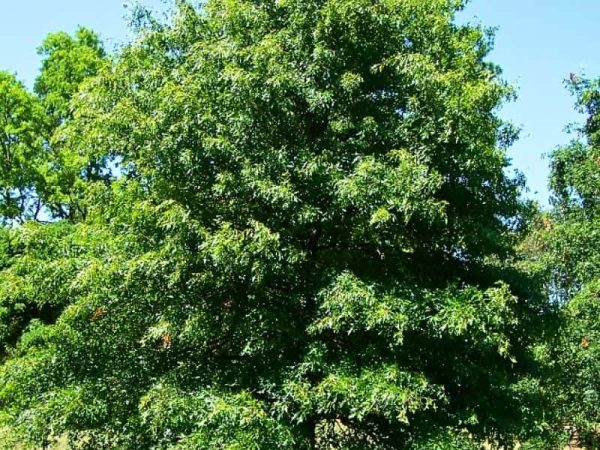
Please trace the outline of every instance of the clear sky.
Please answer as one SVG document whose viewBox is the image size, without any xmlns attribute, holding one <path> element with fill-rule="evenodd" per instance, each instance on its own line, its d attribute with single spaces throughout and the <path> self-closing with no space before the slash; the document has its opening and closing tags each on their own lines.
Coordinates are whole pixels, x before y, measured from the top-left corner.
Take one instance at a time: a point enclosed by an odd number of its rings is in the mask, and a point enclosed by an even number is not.
<svg viewBox="0 0 600 450">
<path fill-rule="evenodd" d="M 600 0 L 472 0 L 460 19 L 478 21 L 486 25 L 497 27 L 495 50 L 489 58 L 503 67 L 505 79 L 517 86 L 519 97 L 516 102 L 506 105 L 501 115 L 522 128 L 521 138 L 510 151 L 514 166 L 525 173 L 531 191 L 529 195 L 546 205 L 548 197 L 547 187 L 548 161 L 542 157 L 557 146 L 569 142 L 572 137 L 564 132 L 565 125 L 582 120 L 573 108 L 574 101 L 562 82 L 572 73 L 584 73 L 591 77 L 600 77 L 600 53 L 597 48 L 600 43 Z"/>
<path fill-rule="evenodd" d="M 568 142 L 570 138 L 563 130 L 566 125 L 579 119 L 573 108 L 573 100 L 564 88 L 563 81 L 572 72 L 584 72 L 593 77 L 600 76 L 600 56 L 597 50 L 600 40 L 600 0 L 471 0 L 470 6 L 460 16 L 461 21 L 471 20 L 498 28 L 495 49 L 490 59 L 504 67 L 504 77 L 518 87 L 519 97 L 517 101 L 504 107 L 501 116 L 523 128 L 521 139 L 510 151 L 514 166 L 526 174 L 531 191 L 529 195 L 547 204 L 547 189 L 548 161 L 541 156 L 558 145 Z M 100 33 L 110 49 L 125 41 L 128 35 L 123 0 L 3 0 L 0 18 L 0 68 L 14 72 L 30 87 L 33 82 L 40 62 L 35 50 L 47 33 L 60 30 L 72 32 L 79 25 L 85 25 Z M 145 0 L 144 4 L 160 8 L 162 0 Z"/>
</svg>

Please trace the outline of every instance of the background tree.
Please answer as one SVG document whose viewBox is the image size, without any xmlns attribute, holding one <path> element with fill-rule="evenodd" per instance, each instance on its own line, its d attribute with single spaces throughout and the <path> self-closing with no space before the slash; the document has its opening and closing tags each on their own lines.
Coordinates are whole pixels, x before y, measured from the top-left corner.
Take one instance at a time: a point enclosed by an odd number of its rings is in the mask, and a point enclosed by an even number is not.
<svg viewBox="0 0 600 450">
<path fill-rule="evenodd" d="M 81 27 L 71 36 L 63 31 L 48 35 L 38 50 L 42 60 L 42 67 L 34 85 L 34 90 L 44 107 L 49 121 L 52 125 L 53 131 L 44 172 L 46 183 L 42 195 L 49 212 L 54 217 L 74 221 L 81 220 L 87 213 L 83 203 L 84 192 L 92 182 L 107 182 L 113 177 L 107 161 L 89 154 L 83 154 L 65 144 L 62 134 L 62 127 L 71 119 L 73 114 L 71 102 L 85 82 L 110 66 L 110 62 L 99 36 L 91 30 Z"/>
<path fill-rule="evenodd" d="M 600 246 L 600 81 L 584 79 L 572 74 L 567 84 L 576 97 L 578 110 L 586 117 L 585 124 L 576 130 L 578 137 L 568 145 L 557 149 L 551 155 L 551 172 L 550 185 L 553 194 L 551 212 L 541 217 L 536 231 L 528 238 L 526 246 L 534 272 L 545 283 L 547 295 L 560 307 L 561 316 L 560 329 L 555 337 L 559 340 L 550 344 L 552 348 L 547 354 L 550 365 L 550 379 L 554 380 L 554 408 L 563 421 L 572 425 L 580 432 L 591 448 L 599 448 L 597 433 L 600 422 L 600 345 L 600 328 L 598 324 L 600 277 L 600 262 L 598 250 Z"/>
<path fill-rule="evenodd" d="M 42 101 L 48 113 L 56 122 L 61 123 L 71 117 L 70 101 L 85 80 L 96 75 L 106 64 L 106 54 L 102 43 L 98 35 L 89 29 L 81 27 L 72 36 L 64 32 L 60 32 L 49 34 L 38 49 L 38 53 L 42 58 L 42 65 L 40 73 L 34 84 L 34 91 Z"/>
<path fill-rule="evenodd" d="M 72 194 L 75 189 L 82 191 L 91 185 L 91 179 L 84 170 L 85 155 L 78 155 L 61 146 L 57 131 L 69 120 L 68 103 L 83 82 L 107 64 L 97 36 L 89 30 L 79 29 L 74 39 L 63 33 L 49 35 L 42 48 L 44 56 L 43 67 L 35 87 L 38 95 L 31 94 L 12 74 L 0 72 L 0 138 L 2 153 L 0 161 L 0 220 L 3 226 L 0 232 L 0 358 L 6 357 L 6 352 L 17 340 L 30 322 L 53 323 L 70 300 L 73 287 L 78 282 L 72 278 L 89 260 L 82 256 L 82 249 L 87 248 L 87 232 L 83 229 L 59 222 L 60 217 L 76 221 L 78 216 L 72 212 L 75 198 Z"/>
<path fill-rule="evenodd" d="M 42 206 L 41 200 L 36 191 L 43 185 L 43 175 L 40 170 L 41 159 L 45 151 L 45 143 L 48 135 L 47 122 L 43 109 L 38 100 L 26 91 L 23 85 L 11 74 L 4 72 L 0 72 L 0 147 L 2 154 L 0 160 L 0 220 L 3 225 L 15 223 L 21 223 L 30 218 L 38 218 Z"/>
<path fill-rule="evenodd" d="M 6 291 L 4 303 L 15 303 L 36 285 L 55 286 L 60 307 L 55 320 L 33 320 L 10 347 L 0 369 L 0 441 L 41 447 L 65 435 L 73 448 L 168 449 L 440 449 L 478 448 L 482 441 L 508 445 L 517 439 L 544 438 L 536 404 L 539 388 L 531 346 L 536 343 L 547 305 L 543 298 L 524 289 L 526 277 L 511 261 L 522 224 L 521 179 L 507 177 L 505 147 L 515 135 L 496 115 L 497 108 L 512 94 L 496 67 L 485 61 L 492 37 L 481 27 L 455 24 L 454 17 L 463 2 L 446 0 L 350 0 L 268 1 L 209 1 L 199 8 L 181 0 L 168 24 L 149 21 L 136 40 L 119 54 L 113 70 L 100 72 L 70 103 L 71 116 L 58 131 L 61 148 L 92 161 L 119 161 L 121 178 L 113 183 L 91 182 L 79 197 L 87 212 L 41 255 L 34 271 L 12 270 L 36 248 L 30 244 L 14 254 L 4 275 L 26 289 Z M 61 270 L 43 271 L 49 261 Z M 51 115 L 62 110 L 51 101 Z"/>
<path fill-rule="evenodd" d="M 34 87 L 35 95 L 28 93 L 23 85 L 12 75 L 4 72 L 0 73 L 0 126 L 2 149 L 2 162 L 0 187 L 2 198 L 0 216 L 4 224 L 17 222 L 22 223 L 28 219 L 45 220 L 68 218 L 72 221 L 82 217 L 85 213 L 81 201 L 84 191 L 91 182 L 107 181 L 112 177 L 105 161 L 100 161 L 88 155 L 82 155 L 63 145 L 60 132 L 61 128 L 71 117 L 70 102 L 85 81 L 110 65 L 98 36 L 90 30 L 79 28 L 73 37 L 63 32 L 50 34 L 38 51 L 43 58 L 41 70 Z"/>
</svg>

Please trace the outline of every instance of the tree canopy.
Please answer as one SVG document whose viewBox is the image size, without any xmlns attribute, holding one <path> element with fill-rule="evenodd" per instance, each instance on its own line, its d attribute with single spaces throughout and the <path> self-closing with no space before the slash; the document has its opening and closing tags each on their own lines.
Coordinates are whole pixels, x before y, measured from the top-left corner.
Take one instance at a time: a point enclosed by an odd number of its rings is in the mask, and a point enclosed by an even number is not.
<svg viewBox="0 0 600 450">
<path fill-rule="evenodd" d="M 550 154 L 551 166 L 550 186 L 553 194 L 551 211 L 541 216 L 524 246 L 532 273 L 544 283 L 546 295 L 560 306 L 559 328 L 552 341 L 550 373 L 555 392 L 553 406 L 561 416 L 569 418 L 571 426 L 575 426 L 589 442 L 590 448 L 597 448 L 600 444 L 597 433 L 600 420 L 599 400 L 600 388 L 600 354 L 598 344 L 600 333 L 598 322 L 600 268 L 599 249 L 600 239 L 600 80 L 590 80 L 572 74 L 567 83 L 575 97 L 578 111 L 585 116 L 585 124 L 574 128 L 578 136 L 568 145 L 556 149 Z"/>
<path fill-rule="evenodd" d="M 563 416 L 546 414 L 555 394 L 542 388 L 551 358 L 544 356 L 553 327 L 560 315 L 542 287 L 563 277 L 537 261 L 531 262 L 518 245 L 530 229 L 531 206 L 520 198 L 524 182 L 520 174 L 510 175 L 506 148 L 516 137 L 515 128 L 499 119 L 498 108 L 515 94 L 488 58 L 494 36 L 483 26 L 456 23 L 462 0 L 377 0 L 209 0 L 200 6 L 180 0 L 165 23 L 140 12 L 136 39 L 114 55 L 107 55 L 98 36 L 88 29 L 50 35 L 40 48 L 43 64 L 32 95 L 12 75 L 0 75 L 0 119 L 5 155 L 0 173 L 2 227 L 0 241 L 0 448 L 48 448 L 60 440 L 78 449 L 388 449 L 445 450 L 521 444 L 530 449 L 550 448 L 562 431 Z M 596 200 L 591 180 L 571 163 L 578 155 L 577 145 L 555 153 L 553 179 L 559 211 L 587 210 Z M 596 98 L 587 89 L 581 104 L 595 109 Z M 575 284 L 554 287 L 571 293 Z"/>
<path fill-rule="evenodd" d="M 45 124 L 46 120 L 43 109 L 35 97 L 28 93 L 22 84 L 11 74 L 4 72 L 0 72 L 0 104 L 2 108 L 0 116 L 0 139 L 2 154 L 0 165 L 0 219 L 3 224 L 9 224 L 15 222 L 23 223 L 27 218 L 39 216 L 40 204 L 34 193 L 39 186 L 43 177 L 39 169 L 43 152 Z"/>
</svg>

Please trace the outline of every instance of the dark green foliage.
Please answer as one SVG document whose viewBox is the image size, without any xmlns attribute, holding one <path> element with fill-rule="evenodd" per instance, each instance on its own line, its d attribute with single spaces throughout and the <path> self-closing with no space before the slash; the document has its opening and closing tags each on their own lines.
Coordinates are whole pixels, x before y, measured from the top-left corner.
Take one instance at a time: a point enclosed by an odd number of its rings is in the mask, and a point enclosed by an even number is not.
<svg viewBox="0 0 600 450">
<path fill-rule="evenodd" d="M 518 199 L 523 180 L 507 177 L 505 147 L 514 136 L 495 113 L 512 94 L 496 67 L 485 61 L 492 39 L 481 27 L 456 25 L 453 17 L 463 3 L 452 0 L 338 0 L 280 1 L 216 0 L 199 7 L 179 1 L 169 24 L 151 21 L 109 66 L 96 36 L 82 29 L 74 39 L 62 34 L 51 36 L 41 49 L 46 59 L 35 89 L 48 117 L 61 125 L 53 131 L 46 205 L 56 224 L 24 226 L 4 233 L 0 295 L 4 356 L 0 371 L 0 442 L 37 448 L 67 438 L 71 448 L 166 449 L 470 449 L 486 441 L 500 445 L 545 437 L 535 347 L 543 335 L 540 324 L 549 310 L 546 300 L 525 288 L 527 275 L 511 263 L 527 209 Z"/>
</svg>

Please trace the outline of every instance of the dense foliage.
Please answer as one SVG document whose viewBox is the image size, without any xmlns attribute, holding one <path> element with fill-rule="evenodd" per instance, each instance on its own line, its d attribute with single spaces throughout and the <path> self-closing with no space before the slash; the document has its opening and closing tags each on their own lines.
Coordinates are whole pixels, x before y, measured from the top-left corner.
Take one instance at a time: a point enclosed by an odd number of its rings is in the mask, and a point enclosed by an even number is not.
<svg viewBox="0 0 600 450">
<path fill-rule="evenodd" d="M 0 164 L 0 220 L 4 226 L 15 222 L 22 223 L 30 217 L 37 218 L 41 206 L 36 194 L 39 189 L 43 176 L 40 172 L 39 165 L 44 162 L 42 157 L 43 151 L 45 124 L 46 119 L 43 109 L 35 97 L 28 93 L 20 82 L 11 74 L 0 72 L 0 104 L 2 108 L 0 116 L 0 141 L 2 153 L 2 158 Z"/>
<path fill-rule="evenodd" d="M 514 94 L 487 58 L 493 36 L 480 26 L 456 24 L 455 16 L 464 3 L 456 0 L 210 0 L 199 6 L 180 0 L 166 24 L 137 9 L 135 40 L 113 57 L 106 54 L 97 35 L 88 30 L 50 35 L 39 49 L 44 61 L 32 95 L 12 75 L 0 74 L 0 123 L 5 156 L 0 169 L 0 338 L 0 448 L 47 448 L 59 441 L 78 449 L 388 449 L 445 450 L 521 444 L 530 449 L 556 448 L 565 421 L 589 431 L 597 381 L 584 358 L 593 358 L 594 319 L 585 299 L 594 302 L 594 284 L 579 276 L 588 269 L 549 264 L 558 255 L 548 248 L 567 239 L 548 239 L 543 225 L 522 248 L 541 248 L 534 258 L 518 258 L 517 246 L 529 228 L 530 207 L 519 199 L 524 180 L 509 175 L 505 150 L 517 133 L 497 117 L 497 109 Z M 595 145 L 592 137 L 587 148 L 582 143 L 555 153 L 553 179 L 559 219 L 563 228 L 595 211 L 593 177 L 580 173 Z M 564 377 L 547 375 L 556 364 L 548 350 L 557 339 L 563 346 L 555 350 L 563 366 L 579 367 L 580 382 L 590 387 L 576 415 L 556 393 Z M 592 86 L 582 94 L 582 105 L 596 108 Z M 547 293 L 560 296 L 569 307 L 559 313 Z M 591 329 L 580 342 L 573 320 Z M 569 359 L 574 341 L 579 359 Z"/>
<path fill-rule="evenodd" d="M 598 429 L 600 422 L 600 325 L 598 321 L 600 309 L 600 170 L 600 80 L 594 81 L 571 75 L 568 84 L 577 99 L 578 110 L 585 116 L 585 123 L 574 131 L 579 135 L 570 145 L 556 149 L 551 155 L 551 173 L 550 184 L 553 194 L 551 211 L 540 217 L 538 225 L 527 239 L 524 246 L 529 257 L 531 271 L 544 283 L 547 296 L 559 306 L 561 315 L 558 332 L 550 342 L 553 348 L 547 354 L 551 359 L 549 379 L 553 381 L 554 395 L 553 407 L 564 420 L 576 428 L 591 448 L 599 448 Z"/>
</svg>

